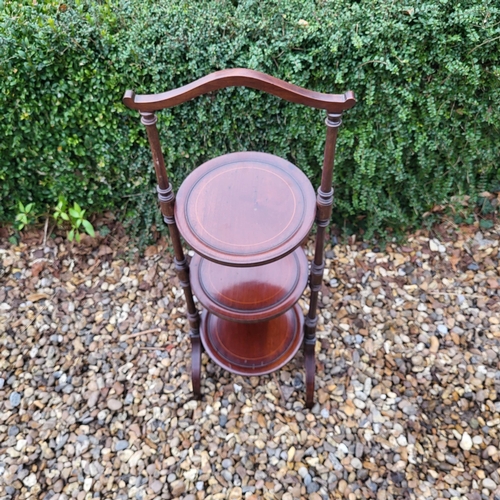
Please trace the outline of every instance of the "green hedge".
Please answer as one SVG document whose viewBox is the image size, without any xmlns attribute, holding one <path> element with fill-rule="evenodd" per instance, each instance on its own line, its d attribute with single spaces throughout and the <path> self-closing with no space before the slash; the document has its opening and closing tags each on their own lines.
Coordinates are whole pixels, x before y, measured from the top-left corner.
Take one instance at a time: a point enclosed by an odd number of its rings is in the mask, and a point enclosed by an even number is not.
<svg viewBox="0 0 500 500">
<path fill-rule="evenodd" d="M 93 213 L 109 209 L 122 213 L 138 231 L 155 220 L 154 179 L 145 134 L 136 114 L 120 104 L 124 89 L 131 88 L 140 93 L 157 92 L 180 86 L 217 69 L 236 67 L 253 68 L 317 91 L 338 92 L 353 89 L 360 102 L 346 114 L 340 133 L 335 174 L 337 221 L 361 222 L 370 232 L 418 224 L 427 209 L 456 195 L 474 195 L 483 190 L 498 188 L 500 173 L 499 153 L 500 93 L 500 7 L 496 0 L 439 0 L 403 3 L 390 0 L 278 0 L 130 1 L 13 2 L 0 0 L 0 220 L 13 221 L 18 200 L 35 203 L 39 213 L 48 212 L 61 194 Z M 211 156 L 237 150 L 258 149 L 287 157 L 305 171 L 314 182 L 319 178 L 325 133 L 322 112 L 287 103 L 252 90 L 230 88 L 161 113 L 159 122 L 166 158 L 175 186 L 197 165 Z"/>
</svg>

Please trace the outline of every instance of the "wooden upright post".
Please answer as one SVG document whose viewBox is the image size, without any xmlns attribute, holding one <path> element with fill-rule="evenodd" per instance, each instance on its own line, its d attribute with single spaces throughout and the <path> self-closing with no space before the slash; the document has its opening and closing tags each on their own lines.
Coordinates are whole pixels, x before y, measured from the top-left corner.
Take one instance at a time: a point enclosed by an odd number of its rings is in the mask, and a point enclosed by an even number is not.
<svg viewBox="0 0 500 500">
<path fill-rule="evenodd" d="M 304 330 L 304 346 L 306 381 L 306 407 L 311 408 L 314 402 L 315 368 L 315 354 L 318 301 L 318 294 L 321 288 L 324 268 L 324 247 L 326 230 L 331 220 L 334 192 L 332 184 L 335 151 L 338 129 L 342 122 L 340 114 L 327 113 L 326 121 L 327 131 L 321 184 L 318 190 L 316 219 L 317 229 L 314 259 L 312 263 L 309 283 L 311 291 L 309 311 L 305 319 Z"/>
<path fill-rule="evenodd" d="M 164 221 L 168 226 L 174 252 L 174 262 L 177 275 L 184 292 L 187 308 L 187 314 L 190 327 L 190 337 L 192 345 L 192 375 L 193 391 L 196 397 L 201 397 L 200 383 L 201 365 L 201 354 L 202 348 L 199 331 L 200 323 L 199 314 L 194 301 L 189 278 L 189 267 L 183 251 L 180 235 L 174 216 L 175 196 L 169 181 L 160 144 L 158 131 L 156 126 L 157 118 L 153 112 L 141 112 L 141 122 L 146 128 L 152 154 L 158 184 L 157 188 L 158 196 Z"/>
</svg>

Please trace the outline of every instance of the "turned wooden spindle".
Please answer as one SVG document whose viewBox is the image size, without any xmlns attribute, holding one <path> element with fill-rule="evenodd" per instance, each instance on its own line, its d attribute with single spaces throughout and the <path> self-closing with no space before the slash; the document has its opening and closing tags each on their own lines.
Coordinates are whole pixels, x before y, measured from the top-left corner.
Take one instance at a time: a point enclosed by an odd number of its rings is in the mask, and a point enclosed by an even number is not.
<svg viewBox="0 0 500 500">
<path fill-rule="evenodd" d="M 200 383 L 201 377 L 201 354 L 202 348 L 199 331 L 200 323 L 199 314 L 194 301 L 189 278 L 189 267 L 183 249 L 180 236 L 174 216 L 175 196 L 169 181 L 160 144 L 158 131 L 156 126 L 157 118 L 154 113 L 146 112 L 141 112 L 141 123 L 145 125 L 152 154 L 158 184 L 157 191 L 163 218 L 168 227 L 174 251 L 174 265 L 180 284 L 183 289 L 187 306 L 187 315 L 190 327 L 190 337 L 192 345 L 192 375 L 193 391 L 196 397 L 200 397 L 201 393 Z"/>
<path fill-rule="evenodd" d="M 318 308 L 318 296 L 321 286 L 325 264 L 324 259 L 324 247 L 326 230 L 331 220 L 334 193 L 332 185 L 335 151 L 338 129 L 342 122 L 340 114 L 328 113 L 326 121 L 327 129 L 321 185 L 318 189 L 316 219 L 317 230 L 315 242 L 315 253 L 311 268 L 309 284 L 311 291 L 309 310 L 304 323 L 304 344 L 306 387 L 306 406 L 311 407 L 314 402 L 315 365 L 316 328 L 318 320 L 317 312 Z"/>
</svg>

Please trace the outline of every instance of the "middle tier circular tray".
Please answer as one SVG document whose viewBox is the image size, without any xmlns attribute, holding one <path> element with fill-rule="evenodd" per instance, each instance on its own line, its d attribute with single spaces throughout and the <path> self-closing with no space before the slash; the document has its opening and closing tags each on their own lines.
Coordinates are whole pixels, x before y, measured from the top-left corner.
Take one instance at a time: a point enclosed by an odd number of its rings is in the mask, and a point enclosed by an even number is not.
<svg viewBox="0 0 500 500">
<path fill-rule="evenodd" d="M 295 306 L 276 318 L 264 322 L 247 324 L 228 321 L 220 318 L 207 311 L 203 311 L 200 333 L 203 345 L 211 358 L 221 367 L 233 373 L 246 376 L 256 376 L 268 374 L 284 366 L 297 352 L 303 342 L 303 312 L 297 303 Z"/>
<path fill-rule="evenodd" d="M 203 258 L 196 254 L 190 264 L 190 279 L 193 291 L 196 296 L 203 306 L 219 317 L 232 321 L 249 322 L 255 322 L 273 318 L 288 310 L 299 299 L 307 284 L 308 274 L 308 261 L 302 248 L 298 248 L 292 253 L 277 261 L 257 267 L 233 267 L 223 266 Z"/>
<path fill-rule="evenodd" d="M 250 266 L 268 263 L 294 251 L 308 235 L 316 215 L 316 197 L 313 187 L 303 172 L 286 160 L 270 154 L 258 152 L 242 152 L 228 154 L 212 159 L 191 172 L 178 190 L 175 206 L 175 217 L 180 232 L 188 244 L 198 253 L 210 260 L 230 266 Z"/>
</svg>

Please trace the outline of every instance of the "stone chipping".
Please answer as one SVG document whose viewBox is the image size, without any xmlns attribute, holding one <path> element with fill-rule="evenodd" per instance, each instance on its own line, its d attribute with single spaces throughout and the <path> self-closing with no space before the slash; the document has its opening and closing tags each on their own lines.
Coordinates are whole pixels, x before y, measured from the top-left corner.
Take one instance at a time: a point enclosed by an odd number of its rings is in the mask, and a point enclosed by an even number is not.
<svg viewBox="0 0 500 500">
<path fill-rule="evenodd" d="M 304 408 L 303 356 L 301 352 L 282 369 L 268 376 L 246 378 L 225 372 L 203 354 L 202 401 L 192 400 L 190 377 L 190 346 L 182 294 L 165 241 L 147 248 L 144 257 L 134 256 L 125 239 L 86 238 L 75 247 L 59 236 L 44 243 L 37 234 L 16 245 L 0 244 L 0 499 L 183 499 L 188 500 L 215 499 L 426 499 L 483 500 L 500 498 L 500 225 L 482 231 L 477 224 L 430 233 L 423 230 L 409 236 L 405 242 L 376 249 L 354 239 L 328 243 L 318 328 L 316 403 L 310 412 Z M 307 312 L 307 290 L 299 303 Z M 312 259 L 311 240 L 305 250 Z"/>
</svg>

